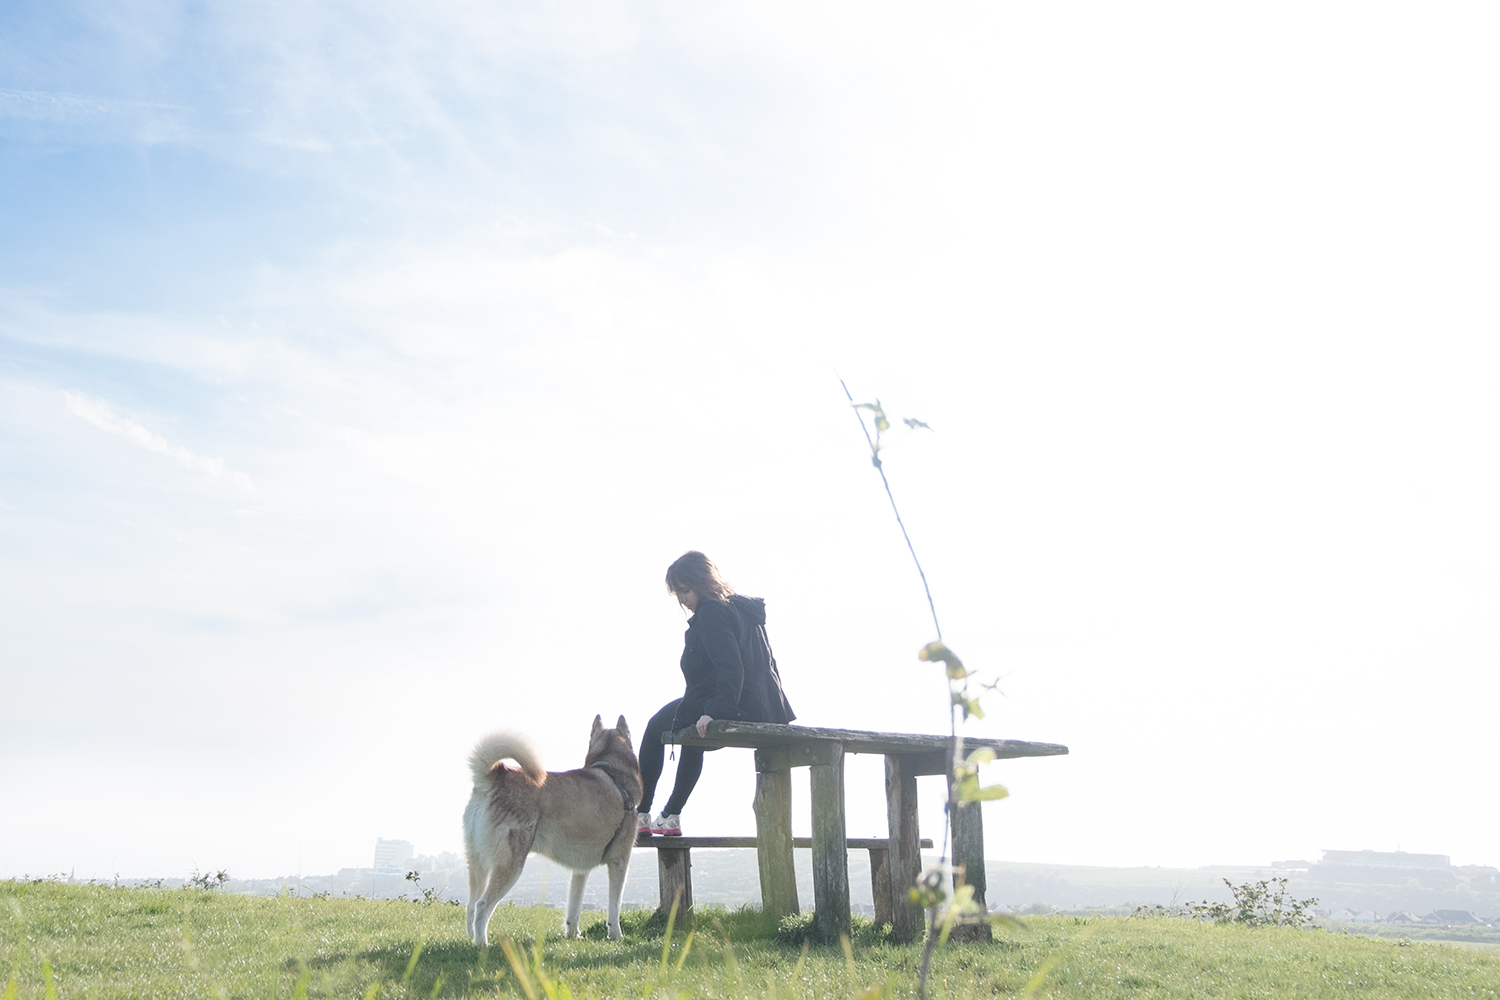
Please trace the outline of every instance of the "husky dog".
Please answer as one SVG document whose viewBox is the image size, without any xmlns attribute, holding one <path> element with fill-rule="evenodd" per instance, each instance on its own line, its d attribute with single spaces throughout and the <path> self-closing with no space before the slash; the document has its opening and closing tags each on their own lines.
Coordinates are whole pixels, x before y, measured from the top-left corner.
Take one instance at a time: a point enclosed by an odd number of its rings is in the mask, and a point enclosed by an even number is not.
<svg viewBox="0 0 1500 1000">
<path fill-rule="evenodd" d="M 595 716 L 584 768 L 549 775 L 540 765 L 529 743 L 517 733 L 495 732 L 481 740 L 470 757 L 475 787 L 463 817 L 471 899 L 467 909 L 467 929 L 476 944 L 488 945 L 487 926 L 494 907 L 516 882 L 529 852 L 535 851 L 573 871 L 564 926 L 565 937 L 577 937 L 583 891 L 590 870 L 602 864 L 609 866 L 608 937 L 613 940 L 622 939 L 619 918 L 622 890 L 637 831 L 636 807 L 642 791 L 640 772 L 625 718 L 621 715 L 614 729 L 604 729 L 601 717 Z M 505 758 L 518 762 L 519 770 L 502 764 Z"/>
</svg>

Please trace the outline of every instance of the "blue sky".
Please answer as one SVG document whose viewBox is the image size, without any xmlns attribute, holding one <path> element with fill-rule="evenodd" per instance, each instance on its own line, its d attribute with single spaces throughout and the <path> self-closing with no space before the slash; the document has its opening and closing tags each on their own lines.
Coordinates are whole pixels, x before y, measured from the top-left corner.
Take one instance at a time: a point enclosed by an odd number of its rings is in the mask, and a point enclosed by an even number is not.
<svg viewBox="0 0 1500 1000">
<path fill-rule="evenodd" d="M 251 877 L 367 864 L 375 836 L 411 838 L 425 852 L 458 847 L 467 747 L 492 727 L 529 731 L 553 768 L 577 764 L 594 713 L 643 721 L 677 691 L 682 618 L 659 581 L 683 549 L 706 549 L 743 591 L 765 597 L 788 690 L 805 723 L 935 732 L 945 725 L 943 688 L 914 658 L 931 636 L 921 591 L 836 380 L 935 430 L 893 435 L 887 463 L 954 648 L 1006 691 L 974 732 L 1069 743 L 1071 758 L 994 765 L 1013 797 L 988 807 L 991 856 L 1077 864 L 1208 864 L 1308 857 L 1321 848 L 1406 848 L 1496 864 L 1496 805 L 1474 791 L 1497 761 L 1487 710 L 1497 692 L 1495 301 L 1495 18 L 1481 6 L 1262 5 L 1252 9 L 854 5 L 283 4 L 241 9 L 165 3 L 6 6 L 0 21 L 0 650 L 9 722 L 0 733 L 0 794 L 33 818 L 0 831 L 0 874 L 171 875 L 210 865 Z M 749 763 L 724 752 L 684 820 L 700 832 L 742 833 L 751 821 Z M 855 759 L 851 836 L 883 832 L 877 762 Z M 941 829 L 932 789 L 921 822 Z"/>
</svg>

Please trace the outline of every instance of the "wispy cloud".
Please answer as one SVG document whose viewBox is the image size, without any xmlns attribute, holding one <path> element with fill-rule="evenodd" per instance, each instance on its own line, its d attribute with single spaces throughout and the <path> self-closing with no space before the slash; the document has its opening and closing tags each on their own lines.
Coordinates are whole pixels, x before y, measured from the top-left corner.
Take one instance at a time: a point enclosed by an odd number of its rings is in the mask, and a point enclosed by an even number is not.
<svg viewBox="0 0 1500 1000">
<path fill-rule="evenodd" d="M 189 134 L 185 119 L 192 109 L 181 105 L 60 92 L 0 88 L 0 119 L 31 123 L 35 126 L 80 129 L 97 136 L 119 136 L 122 132 L 135 141 L 154 143 L 184 140 Z"/>
<path fill-rule="evenodd" d="M 20 90 L 0 88 L 0 116 L 41 120 L 76 122 L 128 115 L 137 117 L 154 113 L 187 111 L 185 107 L 177 105 L 118 99 L 58 92 Z"/>
<path fill-rule="evenodd" d="M 117 435 L 146 450 L 169 457 L 188 468 L 218 477 L 228 478 L 243 487 L 250 488 L 252 484 L 247 475 L 227 469 L 222 460 L 197 455 L 185 447 L 173 444 L 135 420 L 121 414 L 107 401 L 65 391 L 64 396 L 69 408 L 73 413 L 99 429 Z"/>
</svg>

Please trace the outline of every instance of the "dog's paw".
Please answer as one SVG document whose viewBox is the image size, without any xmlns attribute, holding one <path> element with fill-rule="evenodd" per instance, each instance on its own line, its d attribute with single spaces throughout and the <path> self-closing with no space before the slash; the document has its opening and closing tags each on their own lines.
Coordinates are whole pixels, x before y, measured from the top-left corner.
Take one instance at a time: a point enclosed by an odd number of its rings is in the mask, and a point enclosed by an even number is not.
<svg viewBox="0 0 1500 1000">
<path fill-rule="evenodd" d="M 614 941 L 619 941 L 623 940 L 623 935 L 619 926 L 618 925 L 608 928 L 608 939 Z"/>
</svg>

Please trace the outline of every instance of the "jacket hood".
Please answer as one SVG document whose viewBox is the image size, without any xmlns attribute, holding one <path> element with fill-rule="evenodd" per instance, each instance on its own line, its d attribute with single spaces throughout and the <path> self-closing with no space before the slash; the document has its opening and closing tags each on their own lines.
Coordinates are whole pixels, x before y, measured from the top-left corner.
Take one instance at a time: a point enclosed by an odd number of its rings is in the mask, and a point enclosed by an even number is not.
<svg viewBox="0 0 1500 1000">
<path fill-rule="evenodd" d="M 731 605 L 750 623 L 754 625 L 763 625 L 767 622 L 764 602 L 763 598 L 753 598 L 736 594 L 731 597 Z"/>
</svg>

